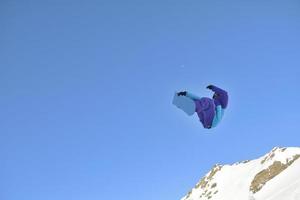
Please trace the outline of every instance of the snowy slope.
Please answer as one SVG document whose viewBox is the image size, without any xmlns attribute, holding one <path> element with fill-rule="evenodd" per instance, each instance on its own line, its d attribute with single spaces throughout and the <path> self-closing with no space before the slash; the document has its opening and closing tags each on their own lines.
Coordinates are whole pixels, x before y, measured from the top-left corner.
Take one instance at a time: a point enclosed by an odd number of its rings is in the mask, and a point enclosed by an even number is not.
<svg viewBox="0 0 300 200">
<path fill-rule="evenodd" d="M 291 200 L 300 200 L 300 159 L 297 160 L 297 161 L 284 171 L 275 178 L 271 180 L 270 180 L 269 184 L 266 184 L 264 188 L 260 191 L 262 192 L 257 193 L 256 198 L 258 200 L 286 200 L 284 199 Z"/>
<path fill-rule="evenodd" d="M 271 152 L 260 158 L 255 160 L 242 162 L 231 165 L 223 165 L 225 166 L 218 165 L 214 166 L 211 171 L 206 174 L 186 196 L 180 200 L 264 200 L 300 200 L 300 148 L 291 147 L 289 148 L 274 148 Z"/>
</svg>

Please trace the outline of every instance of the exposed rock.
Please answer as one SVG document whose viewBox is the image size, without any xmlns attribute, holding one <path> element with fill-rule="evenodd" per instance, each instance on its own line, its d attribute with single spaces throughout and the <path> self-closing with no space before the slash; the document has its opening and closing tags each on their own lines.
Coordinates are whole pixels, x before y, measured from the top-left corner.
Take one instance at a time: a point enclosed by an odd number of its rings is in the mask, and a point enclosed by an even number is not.
<svg viewBox="0 0 300 200">
<path fill-rule="evenodd" d="M 294 156 L 293 155 L 293 159 L 284 164 L 279 161 L 274 161 L 274 163 L 268 167 L 268 168 L 261 171 L 255 176 L 251 183 L 250 190 L 251 191 L 254 193 L 258 192 L 267 182 L 279 174 L 288 167 L 296 160 L 300 157 L 300 155 L 298 154 Z M 270 158 L 272 155 L 271 153 Z"/>
</svg>

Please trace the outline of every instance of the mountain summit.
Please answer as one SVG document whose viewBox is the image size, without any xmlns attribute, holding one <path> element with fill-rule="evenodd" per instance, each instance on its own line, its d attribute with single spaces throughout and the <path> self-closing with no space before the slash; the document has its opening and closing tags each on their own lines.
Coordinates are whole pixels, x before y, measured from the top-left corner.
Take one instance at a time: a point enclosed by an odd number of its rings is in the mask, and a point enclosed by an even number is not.
<svg viewBox="0 0 300 200">
<path fill-rule="evenodd" d="M 285 148 L 274 147 L 269 153 L 258 159 L 240 162 L 230 165 L 215 165 L 196 185 L 189 193 L 180 200 L 300 200 L 300 148 L 293 147 Z"/>
</svg>

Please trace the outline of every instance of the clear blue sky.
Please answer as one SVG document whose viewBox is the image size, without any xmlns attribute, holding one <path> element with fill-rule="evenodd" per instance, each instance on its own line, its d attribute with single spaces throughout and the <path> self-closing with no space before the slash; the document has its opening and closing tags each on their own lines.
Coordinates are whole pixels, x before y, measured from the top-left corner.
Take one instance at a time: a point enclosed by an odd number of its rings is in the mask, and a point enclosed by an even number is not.
<svg viewBox="0 0 300 200">
<path fill-rule="evenodd" d="M 217 1 L 213 0 L 149 1 L 80 1 L 76 0 L 44 1 L 31 0 L 27 1 L 1 0 L 0 5 L 0 134 L 0 200 L 97 200 L 101 199 L 108 200 L 124 199 L 131 200 L 175 200 L 181 197 L 216 163 L 224 164 L 257 157 L 265 153 L 275 146 L 299 146 L 300 80 L 300 2 L 295 0 L 278 1 L 242 0 Z M 171 104 L 174 91 L 185 89 L 202 96 L 212 95 L 205 87 L 209 84 L 215 84 L 229 91 L 230 97 L 229 107 L 222 122 L 216 129 L 204 130 L 196 117 L 188 117 Z"/>
</svg>

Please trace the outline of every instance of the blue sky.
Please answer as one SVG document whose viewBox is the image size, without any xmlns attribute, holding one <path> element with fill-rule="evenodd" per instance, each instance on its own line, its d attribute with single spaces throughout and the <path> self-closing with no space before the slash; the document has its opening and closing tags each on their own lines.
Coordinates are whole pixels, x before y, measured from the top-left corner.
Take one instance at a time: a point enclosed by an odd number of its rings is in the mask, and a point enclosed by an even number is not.
<svg viewBox="0 0 300 200">
<path fill-rule="evenodd" d="M 0 198 L 4 200 L 66 200 L 126 199 L 131 200 L 169 200 L 179 199 L 216 163 L 224 164 L 258 157 L 277 146 L 299 146 L 299 119 L 300 51 L 300 4 L 297 0 L 277 1 L 246 1 L 240 0 L 218 1 L 213 0 L 163 1 L 83 1 L 32 1 L 23 2 L 3 0 L 0 4 L 0 109 L 0 189 Z M 200 96 L 212 96 L 205 88 L 208 84 L 215 84 L 227 90 L 230 95 L 229 106 L 222 122 L 217 128 L 210 130 L 203 129 L 196 116 L 188 117 L 170 103 L 175 90 L 188 90 Z"/>
</svg>

